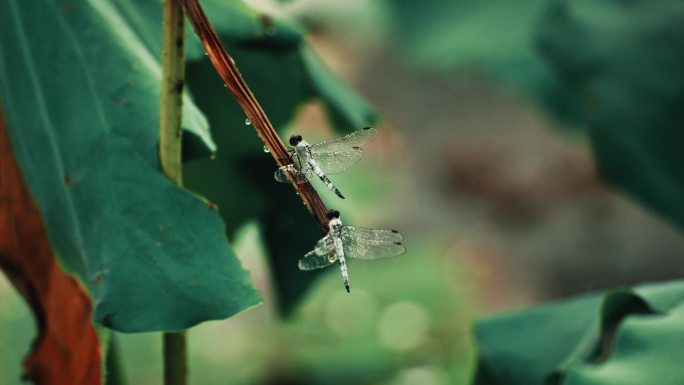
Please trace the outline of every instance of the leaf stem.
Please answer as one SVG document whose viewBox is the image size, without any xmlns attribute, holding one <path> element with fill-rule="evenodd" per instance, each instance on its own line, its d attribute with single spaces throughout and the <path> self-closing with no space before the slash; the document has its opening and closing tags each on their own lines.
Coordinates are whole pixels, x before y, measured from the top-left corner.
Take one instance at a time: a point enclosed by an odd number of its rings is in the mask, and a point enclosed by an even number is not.
<svg viewBox="0 0 684 385">
<path fill-rule="evenodd" d="M 163 46 L 160 112 L 160 132 L 159 155 L 161 168 L 164 174 L 172 181 L 178 185 L 182 185 L 181 137 L 182 103 L 185 64 L 184 49 L 185 42 L 184 35 L 184 18 L 180 0 L 165 0 L 163 8 Z M 186 336 L 185 332 L 163 333 L 164 373 L 164 385 L 187 385 L 187 365 Z"/>
<path fill-rule="evenodd" d="M 164 0 L 163 23 L 164 32 L 163 41 L 162 76 L 160 115 L 160 142 L 159 155 L 162 170 L 167 177 L 178 185 L 182 185 L 181 156 L 181 140 L 182 96 L 184 84 L 184 72 L 185 68 L 184 51 L 184 20 L 180 0 Z"/>
<path fill-rule="evenodd" d="M 105 376 L 104 383 L 108 385 L 127 385 L 126 379 L 125 379 L 120 347 L 115 332 L 110 330 L 108 331 L 109 337 L 109 341 L 107 344 L 107 349 L 105 365 Z"/>
<path fill-rule="evenodd" d="M 183 385 L 187 384 L 187 346 L 186 331 L 180 331 L 182 332 L 166 333 L 163 334 L 163 342 L 164 356 L 163 360 L 164 368 L 164 385 Z"/>
<path fill-rule="evenodd" d="M 204 47 L 206 53 L 220 77 L 231 92 L 273 157 L 279 167 L 286 166 L 291 163 L 291 158 L 286 149 L 284 144 L 276 132 L 262 108 L 245 82 L 239 72 L 232 57 L 227 53 L 197 0 L 182 0 L 184 9 Z M 323 232 L 327 232 L 327 223 L 326 214 L 328 210 L 310 183 L 297 184 L 293 179 L 289 180 L 306 206 L 318 222 Z"/>
</svg>

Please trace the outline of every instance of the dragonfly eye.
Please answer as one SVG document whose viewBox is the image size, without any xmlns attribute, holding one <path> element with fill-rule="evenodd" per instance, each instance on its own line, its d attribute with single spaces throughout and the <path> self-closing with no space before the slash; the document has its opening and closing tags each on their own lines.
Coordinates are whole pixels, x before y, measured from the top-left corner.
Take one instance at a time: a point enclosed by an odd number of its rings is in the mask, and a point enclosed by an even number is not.
<svg viewBox="0 0 684 385">
<path fill-rule="evenodd" d="M 302 136 L 300 135 L 292 135 L 289 139 L 289 141 L 290 145 L 295 146 L 300 142 L 302 141 Z"/>
</svg>

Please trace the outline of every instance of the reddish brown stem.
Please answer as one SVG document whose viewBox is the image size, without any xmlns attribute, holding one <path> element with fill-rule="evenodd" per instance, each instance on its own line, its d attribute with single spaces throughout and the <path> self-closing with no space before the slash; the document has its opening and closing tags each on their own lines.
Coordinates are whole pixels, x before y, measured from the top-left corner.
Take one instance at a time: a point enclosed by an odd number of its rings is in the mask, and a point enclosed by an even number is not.
<svg viewBox="0 0 684 385">
<path fill-rule="evenodd" d="M 286 166 L 292 162 L 284 144 L 276 132 L 262 108 L 241 76 L 235 65 L 234 61 L 226 51 L 197 0 L 183 0 L 184 9 L 204 47 L 206 53 L 220 77 L 236 99 L 260 137 L 263 141 L 279 167 Z M 326 214 L 328 210 L 310 183 L 297 184 L 292 178 L 291 183 L 308 209 L 316 219 L 324 232 L 327 232 L 327 223 Z"/>
</svg>

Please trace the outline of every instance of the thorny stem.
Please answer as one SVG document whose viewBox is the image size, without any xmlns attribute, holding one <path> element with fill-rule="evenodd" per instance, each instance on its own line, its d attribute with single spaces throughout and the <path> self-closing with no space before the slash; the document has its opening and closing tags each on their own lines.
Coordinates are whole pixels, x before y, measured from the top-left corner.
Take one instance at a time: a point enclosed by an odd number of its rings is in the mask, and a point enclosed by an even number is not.
<svg viewBox="0 0 684 385">
<path fill-rule="evenodd" d="M 236 99 L 279 167 L 286 166 L 291 163 L 291 159 L 284 145 L 262 108 L 241 76 L 231 56 L 227 53 L 197 0 L 181 0 L 186 13 L 203 45 L 204 49 L 220 77 Z M 326 214 L 328 210 L 310 183 L 297 184 L 293 179 L 289 180 L 308 209 L 316 219 L 323 231 L 327 233 L 327 223 Z M 292 177 L 288 173 L 288 178 Z"/>
<path fill-rule="evenodd" d="M 162 75 L 160 114 L 160 134 L 159 155 L 162 172 L 174 183 L 182 186 L 181 134 L 182 99 L 184 80 L 184 21 L 183 13 L 180 0 L 165 0 L 163 10 L 163 27 L 164 33 L 163 42 Z M 186 336 L 185 332 L 163 333 L 164 369 L 164 385 L 187 385 L 187 365 Z"/>
</svg>

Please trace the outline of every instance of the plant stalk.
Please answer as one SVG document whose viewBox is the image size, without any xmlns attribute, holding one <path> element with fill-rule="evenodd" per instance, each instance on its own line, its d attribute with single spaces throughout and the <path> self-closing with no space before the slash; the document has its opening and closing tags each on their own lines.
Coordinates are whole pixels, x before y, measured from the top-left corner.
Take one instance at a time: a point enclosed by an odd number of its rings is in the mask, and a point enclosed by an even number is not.
<svg viewBox="0 0 684 385">
<path fill-rule="evenodd" d="M 109 331 L 109 335 L 108 350 L 106 354 L 105 368 L 105 378 L 104 383 L 108 385 L 127 385 L 126 379 L 124 375 L 123 364 L 121 356 L 121 352 L 117 338 L 114 331 Z"/>
<path fill-rule="evenodd" d="M 159 155 L 162 170 L 167 177 L 178 185 L 182 185 L 181 154 L 181 139 L 182 97 L 184 85 L 185 70 L 184 49 L 184 20 L 180 0 L 164 0 L 163 21 L 164 34 L 163 41 L 162 73 L 160 119 L 160 142 Z"/>
<path fill-rule="evenodd" d="M 184 84 L 185 61 L 184 52 L 184 17 L 180 0 L 164 0 L 163 11 L 163 46 L 160 115 L 160 131 L 159 158 L 162 171 L 172 182 L 182 186 L 182 170 L 181 147 L 182 129 L 181 125 L 182 115 L 182 99 Z M 163 334 L 163 343 L 164 385 L 187 385 L 187 369 L 186 332 L 174 332 Z"/>
<path fill-rule="evenodd" d="M 204 47 L 204 49 L 217 72 L 226 86 L 231 92 L 273 157 L 279 168 L 291 164 L 291 158 L 284 145 L 262 108 L 241 76 L 232 57 L 227 53 L 197 0 L 182 0 L 184 9 Z M 297 184 L 295 180 L 290 179 L 291 183 L 307 208 L 317 220 L 324 234 L 328 230 L 326 215 L 328 210 L 310 183 Z"/>
<path fill-rule="evenodd" d="M 187 385 L 187 346 L 186 331 L 163 334 L 163 341 L 164 357 L 163 361 L 164 367 L 164 385 Z"/>
</svg>

